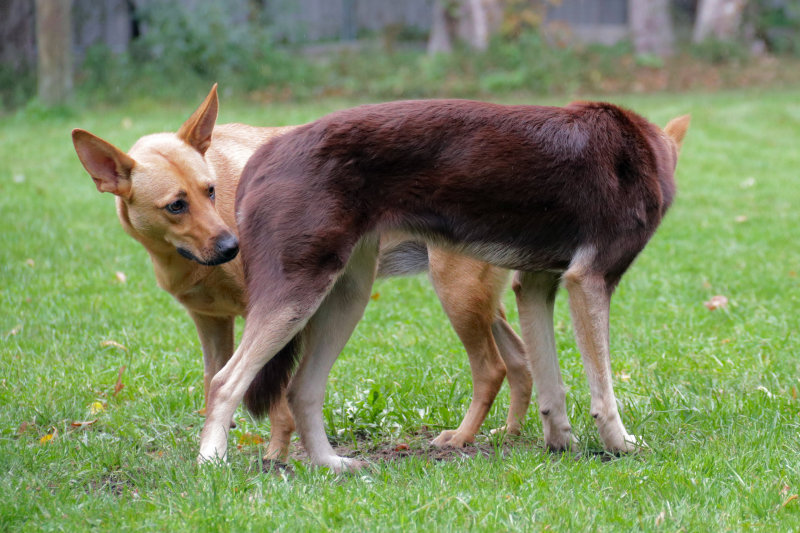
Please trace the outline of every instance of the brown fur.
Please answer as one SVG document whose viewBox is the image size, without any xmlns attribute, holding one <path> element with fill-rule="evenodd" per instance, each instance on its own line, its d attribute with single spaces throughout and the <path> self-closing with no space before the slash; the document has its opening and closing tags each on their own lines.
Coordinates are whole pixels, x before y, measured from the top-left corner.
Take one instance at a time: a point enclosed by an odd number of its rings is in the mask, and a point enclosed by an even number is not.
<svg viewBox="0 0 800 533">
<path fill-rule="evenodd" d="M 504 268 L 522 271 L 515 286 L 522 309 L 525 342 L 536 344 L 533 363 L 549 376 L 546 407 L 541 410 L 548 446 L 566 448 L 571 441 L 552 334 L 552 301 L 560 274 L 567 285 L 577 335 L 592 390 L 592 411 L 608 450 L 629 452 L 636 445 L 621 424 L 611 385 L 608 352 L 608 301 L 620 278 L 650 238 L 673 200 L 677 151 L 688 124 L 688 116 L 675 120 L 663 131 L 632 112 L 605 103 L 575 103 L 566 107 L 504 106 L 469 101 L 443 100 L 394 102 L 344 110 L 298 128 L 259 149 L 245 168 L 236 197 L 247 285 L 250 298 L 248 323 L 240 346 L 229 365 L 211 383 L 209 411 L 201 440 L 200 460 L 225 456 L 227 431 L 220 422 L 229 413 L 254 374 L 290 339 L 300 336 L 307 345 L 303 362 L 289 389 L 289 401 L 302 439 L 314 463 L 341 469 L 358 465 L 335 455 L 325 439 L 320 410 L 326 374 L 366 305 L 376 250 L 373 235 L 397 230 Z"/>
<path fill-rule="evenodd" d="M 176 134 L 155 134 L 142 137 L 127 154 L 85 130 L 73 130 L 75 150 L 100 191 L 115 193 L 119 219 L 125 231 L 143 245 L 151 257 L 158 285 L 183 304 L 194 321 L 203 347 L 206 401 L 211 380 L 233 354 L 235 316 L 244 316 L 247 302 L 241 258 L 224 261 L 215 248 L 219 240 L 235 233 L 234 206 L 235 190 L 246 160 L 265 142 L 291 131 L 294 127 L 260 128 L 239 124 L 215 125 L 218 103 L 215 88 Z M 454 328 L 463 338 L 473 369 L 475 393 L 468 415 L 459 430 L 443 432 L 434 444 L 460 446 L 473 440 L 505 376 L 504 358 L 512 373 L 512 400 L 506 429 L 517 433 L 530 401 L 531 378 L 520 342 L 503 318 L 499 297 L 508 277 L 505 271 L 452 254 L 432 250 L 432 279 Z M 270 386 L 287 379 L 295 363 L 291 356 L 296 347 L 291 343 L 284 348 L 286 356 L 276 358 L 259 372 L 244 398 L 246 406 L 258 416 L 269 410 L 272 433 L 267 455 L 272 457 L 285 456 L 294 424 L 281 387 Z M 403 251 L 394 258 L 387 258 L 386 267 L 400 263 L 396 275 L 420 266 L 418 257 L 411 266 L 401 264 L 410 256 Z M 177 200 L 187 201 L 188 211 L 177 216 L 166 211 L 164 206 Z M 387 251 L 404 244 L 395 236 L 383 237 Z M 497 346 L 492 337 L 492 329 L 512 332 Z M 215 185 L 215 201 L 209 200 L 208 185 Z M 427 263 L 427 252 L 422 244 L 422 256 Z"/>
</svg>

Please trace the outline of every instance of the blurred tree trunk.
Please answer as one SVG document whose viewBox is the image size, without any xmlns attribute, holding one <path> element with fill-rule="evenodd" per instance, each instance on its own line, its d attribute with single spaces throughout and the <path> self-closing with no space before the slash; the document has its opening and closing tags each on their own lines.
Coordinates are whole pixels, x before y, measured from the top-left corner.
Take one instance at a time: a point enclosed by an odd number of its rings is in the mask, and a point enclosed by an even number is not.
<svg viewBox="0 0 800 533">
<path fill-rule="evenodd" d="M 501 26 L 503 10 L 502 0 L 435 0 L 433 7 L 432 27 L 428 43 L 428 52 L 432 54 L 442 52 L 446 53 L 452 51 L 454 41 L 458 39 L 464 42 L 470 47 L 477 50 L 487 50 L 491 35 Z"/>
<path fill-rule="evenodd" d="M 72 0 L 36 0 L 36 27 L 38 90 L 39 99 L 46 105 L 53 105 L 62 104 L 71 98 L 73 87 L 72 39 L 71 7 Z"/>
<path fill-rule="evenodd" d="M 699 0 L 693 33 L 693 42 L 698 43 L 709 37 L 713 37 L 720 40 L 731 40 L 735 38 L 741 24 L 742 14 L 746 4 L 746 0 Z"/>
<path fill-rule="evenodd" d="M 660 56 L 667 56 L 673 52 L 674 36 L 672 22 L 669 10 L 669 0 L 629 0 L 628 5 L 629 25 L 636 54 L 654 54 Z"/>
</svg>

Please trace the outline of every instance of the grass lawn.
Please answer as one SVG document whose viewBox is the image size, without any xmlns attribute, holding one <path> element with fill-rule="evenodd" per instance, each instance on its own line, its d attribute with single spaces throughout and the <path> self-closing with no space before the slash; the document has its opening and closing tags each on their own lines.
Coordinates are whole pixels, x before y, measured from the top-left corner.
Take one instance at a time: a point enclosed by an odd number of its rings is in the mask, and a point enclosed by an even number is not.
<svg viewBox="0 0 800 533">
<path fill-rule="evenodd" d="M 75 156 L 68 132 L 82 126 L 126 149 L 142 134 L 177 129 L 202 97 L 171 106 L 144 101 L 121 107 L 49 115 L 32 109 L 0 120 L 0 530 L 343 530 L 347 531 L 532 530 L 796 531 L 800 526 L 800 340 L 798 314 L 800 307 L 800 90 L 785 91 L 625 96 L 613 100 L 633 108 L 660 124 L 687 111 L 694 115 L 677 171 L 678 198 L 659 231 L 623 280 L 611 305 L 612 362 L 622 417 L 629 431 L 643 436 L 650 448 L 636 456 L 605 458 L 589 410 L 589 396 L 563 293 L 556 308 L 556 336 L 568 394 L 568 408 L 579 445 L 577 454 L 553 455 L 544 450 L 540 423 L 534 406 L 519 438 L 490 437 L 489 429 L 503 424 L 509 398 L 504 387 L 474 448 L 444 455 L 431 452 L 425 443 L 441 429 L 455 427 L 468 406 L 472 386 L 466 357 L 425 277 L 381 281 L 357 331 L 333 370 L 324 410 L 329 438 L 374 465 L 355 475 L 336 475 L 295 460 L 286 469 L 262 469 L 257 436 L 267 437 L 269 426 L 238 411 L 228 467 L 199 469 L 194 463 L 202 420 L 202 363 L 196 331 L 183 309 L 155 284 L 147 253 L 118 226 L 111 194 L 99 195 Z M 220 120 L 266 125 L 299 123 L 356 102 L 333 101 L 265 106 L 229 99 L 222 92 Z M 703 304 L 716 294 L 728 297 L 728 307 L 711 311 Z M 401 444 L 409 446 L 408 457 L 390 457 Z M 516 315 L 510 290 L 506 301 L 514 324 Z"/>
</svg>

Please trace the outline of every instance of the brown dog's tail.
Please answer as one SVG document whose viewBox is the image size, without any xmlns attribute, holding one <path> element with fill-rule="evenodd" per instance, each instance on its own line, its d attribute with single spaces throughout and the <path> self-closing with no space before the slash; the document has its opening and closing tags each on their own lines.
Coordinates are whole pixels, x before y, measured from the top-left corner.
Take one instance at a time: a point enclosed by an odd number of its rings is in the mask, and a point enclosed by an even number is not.
<svg viewBox="0 0 800 533">
<path fill-rule="evenodd" d="M 378 264 L 377 277 L 381 278 L 411 275 L 417 274 L 428 270 L 428 257 L 427 246 L 424 242 L 408 240 L 381 249 L 378 260 Z"/>
<path fill-rule="evenodd" d="M 249 412 L 256 418 L 262 418 L 268 413 L 271 406 L 275 404 L 286 389 L 300 355 L 301 351 L 301 333 L 294 337 L 260 370 L 245 393 L 244 403 Z"/>
</svg>

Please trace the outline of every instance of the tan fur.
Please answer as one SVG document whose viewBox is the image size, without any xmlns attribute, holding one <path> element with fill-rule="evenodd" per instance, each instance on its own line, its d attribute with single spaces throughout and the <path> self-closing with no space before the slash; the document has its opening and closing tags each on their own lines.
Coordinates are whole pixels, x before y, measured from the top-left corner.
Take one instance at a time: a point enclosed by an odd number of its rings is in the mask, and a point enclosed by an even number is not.
<svg viewBox="0 0 800 533">
<path fill-rule="evenodd" d="M 244 316 L 247 304 L 242 265 L 239 258 L 214 266 L 204 266 L 175 252 L 180 245 L 199 257 L 206 257 L 214 238 L 226 229 L 235 230 L 234 198 L 239 177 L 252 152 L 269 140 L 290 131 L 294 127 L 262 128 L 239 124 L 214 125 L 218 106 L 215 86 L 201 105 L 176 133 L 149 134 L 136 142 L 128 154 L 84 130 L 73 130 L 75 150 L 100 191 L 116 194 L 118 216 L 125 231 L 142 244 L 150 256 L 158 285 L 177 299 L 185 307 L 195 323 L 204 355 L 204 386 L 206 405 L 211 379 L 224 367 L 234 352 L 234 317 Z M 512 399 L 505 430 L 517 434 L 530 402 L 532 379 L 522 342 L 507 323 L 499 299 L 508 282 L 508 271 L 478 261 L 438 249 L 429 249 L 431 279 L 448 316 L 468 352 L 473 378 L 473 401 L 459 429 L 444 432 L 432 442 L 437 446 L 460 446 L 472 442 L 496 396 L 509 367 Z M 285 396 L 269 412 L 272 430 L 267 458 L 285 457 L 294 425 Z M 164 207 L 182 192 L 190 207 L 189 213 L 176 217 L 165 213 Z M 381 236 L 384 247 L 403 239 L 402 235 Z M 206 194 L 210 184 L 216 187 L 216 203 L 210 202 Z"/>
</svg>

